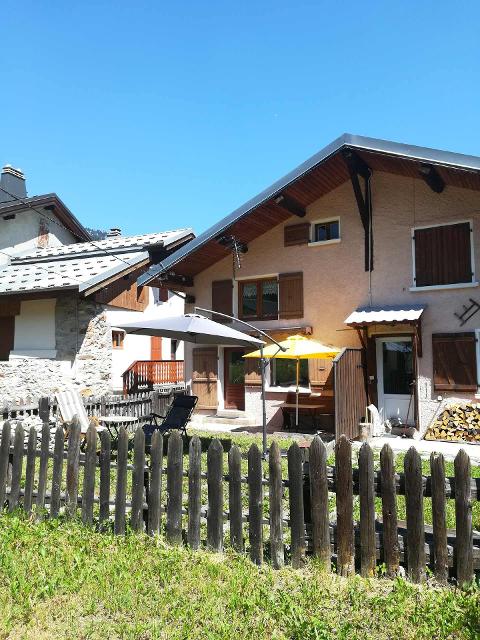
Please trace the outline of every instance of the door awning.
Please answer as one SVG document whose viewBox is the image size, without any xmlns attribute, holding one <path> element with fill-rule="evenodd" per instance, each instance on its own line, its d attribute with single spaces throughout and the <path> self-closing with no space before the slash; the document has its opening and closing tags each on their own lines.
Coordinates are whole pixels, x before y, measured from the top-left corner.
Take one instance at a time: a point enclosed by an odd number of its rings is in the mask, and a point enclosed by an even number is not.
<svg viewBox="0 0 480 640">
<path fill-rule="evenodd" d="M 403 305 L 401 306 L 394 306 L 372 307 L 368 306 L 359 308 L 348 316 L 344 321 L 347 325 L 355 327 L 362 327 L 374 324 L 385 323 L 383 324 L 404 323 L 415 323 L 419 321 L 426 306 L 414 305 Z"/>
<path fill-rule="evenodd" d="M 387 306 L 377 307 L 367 306 L 359 308 L 348 316 L 344 321 L 347 325 L 356 329 L 364 347 L 365 345 L 366 336 L 362 336 L 362 327 L 366 331 L 369 326 L 380 324 L 388 325 L 403 324 L 409 324 L 413 326 L 415 335 L 417 351 L 417 356 L 422 358 L 422 342 L 421 317 L 427 305 L 399 305 L 397 306 Z"/>
</svg>

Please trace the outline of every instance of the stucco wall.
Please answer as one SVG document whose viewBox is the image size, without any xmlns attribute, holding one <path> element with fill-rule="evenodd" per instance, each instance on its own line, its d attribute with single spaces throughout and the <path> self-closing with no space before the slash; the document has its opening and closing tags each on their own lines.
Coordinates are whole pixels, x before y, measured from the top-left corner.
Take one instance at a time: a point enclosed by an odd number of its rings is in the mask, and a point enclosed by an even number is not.
<svg viewBox="0 0 480 640">
<path fill-rule="evenodd" d="M 0 362 L 0 403 L 54 394 L 58 390 L 72 388 L 97 395 L 111 392 L 111 329 L 103 306 L 87 300 L 77 299 L 73 296 L 66 296 L 57 299 L 51 310 L 55 327 L 55 358 L 28 357 L 17 357 L 5 362 Z M 23 324 L 35 323 L 35 318 L 24 316 Z M 25 314 L 33 310 L 30 306 L 21 307 Z"/>
<path fill-rule="evenodd" d="M 423 181 L 379 172 L 374 174 L 372 184 L 374 252 L 374 270 L 370 277 L 364 270 L 364 239 L 363 230 L 350 183 L 346 183 L 307 207 L 306 221 L 337 216 L 341 218 L 341 242 L 322 246 L 283 246 L 283 223 L 250 243 L 248 252 L 242 256 L 242 266 L 236 277 L 243 278 L 301 270 L 304 274 L 304 303 L 305 315 L 303 319 L 259 322 L 258 327 L 266 328 L 305 325 L 313 326 L 313 338 L 339 346 L 359 346 L 356 332 L 347 328 L 343 320 L 360 305 L 426 304 L 427 308 L 423 316 L 423 357 L 419 359 L 418 386 L 421 426 L 425 427 L 436 412 L 453 399 L 472 398 L 469 394 L 444 394 L 440 403 L 431 385 L 432 367 L 431 336 L 433 332 L 470 331 L 480 327 L 480 313 L 461 327 L 453 312 L 460 312 L 470 296 L 480 300 L 480 288 L 470 288 L 412 292 L 412 227 L 464 220 L 473 220 L 476 277 L 480 277 L 480 192 L 447 186 L 443 193 L 435 194 Z M 232 258 L 226 258 L 195 277 L 196 305 L 211 308 L 211 280 L 231 278 Z M 298 222 L 298 218 L 292 217 L 286 224 Z"/>
<path fill-rule="evenodd" d="M 40 214 L 34 211 L 28 210 L 15 212 L 15 218 L 10 220 L 5 220 L 0 217 L 0 250 L 12 255 L 18 255 L 32 251 L 37 249 L 40 221 Z M 60 223 L 56 224 L 47 220 L 46 222 L 49 229 L 49 246 L 51 247 L 74 243 L 76 240 L 72 233 L 63 227 Z M 52 220 L 57 221 L 55 214 L 49 211 L 45 214 Z M 8 262 L 8 258 L 4 255 L 0 254 L 0 264 Z"/>
</svg>

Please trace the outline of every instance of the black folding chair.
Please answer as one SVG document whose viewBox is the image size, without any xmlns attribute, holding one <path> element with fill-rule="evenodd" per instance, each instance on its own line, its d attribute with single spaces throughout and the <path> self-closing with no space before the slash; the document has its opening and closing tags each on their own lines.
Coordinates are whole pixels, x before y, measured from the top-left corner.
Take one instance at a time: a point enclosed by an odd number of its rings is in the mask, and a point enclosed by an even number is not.
<svg viewBox="0 0 480 640">
<path fill-rule="evenodd" d="M 158 430 L 165 434 L 174 429 L 178 429 L 182 434 L 186 436 L 186 427 L 191 417 L 198 400 L 198 396 L 186 395 L 175 395 L 173 400 L 169 407 L 165 416 L 155 413 L 149 414 L 150 422 L 146 423 L 143 427 L 146 439 L 146 444 L 150 444 L 153 433 Z M 159 424 L 158 419 L 163 419 Z"/>
</svg>

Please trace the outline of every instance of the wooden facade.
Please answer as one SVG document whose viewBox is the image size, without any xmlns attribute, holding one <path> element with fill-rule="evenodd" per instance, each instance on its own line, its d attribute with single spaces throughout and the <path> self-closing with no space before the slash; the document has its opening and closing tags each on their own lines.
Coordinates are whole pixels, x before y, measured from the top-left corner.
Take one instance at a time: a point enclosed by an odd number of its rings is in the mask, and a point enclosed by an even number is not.
<svg viewBox="0 0 480 640">
<path fill-rule="evenodd" d="M 363 349 L 345 348 L 334 361 L 335 420 L 335 433 L 337 438 L 343 433 L 350 439 L 356 439 L 359 435 L 359 423 L 365 415 L 368 402 L 365 381 L 365 358 Z"/>
</svg>

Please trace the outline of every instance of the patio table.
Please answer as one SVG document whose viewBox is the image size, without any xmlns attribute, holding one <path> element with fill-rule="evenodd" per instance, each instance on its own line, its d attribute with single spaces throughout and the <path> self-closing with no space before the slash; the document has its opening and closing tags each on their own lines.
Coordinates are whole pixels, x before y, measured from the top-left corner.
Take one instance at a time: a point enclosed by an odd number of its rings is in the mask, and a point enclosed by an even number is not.
<svg viewBox="0 0 480 640">
<path fill-rule="evenodd" d="M 316 427 L 315 420 L 316 414 L 320 412 L 320 410 L 325 408 L 325 404 L 306 404 L 300 403 L 298 406 L 299 411 L 311 415 L 312 421 L 312 428 Z M 296 411 L 296 403 L 288 403 L 284 402 L 279 406 L 282 410 L 283 418 L 283 424 L 284 428 L 290 428 L 292 423 L 291 419 L 291 415 Z"/>
<path fill-rule="evenodd" d="M 103 423 L 108 430 L 112 438 L 117 439 L 119 434 L 119 430 L 123 425 L 127 428 L 129 424 L 137 421 L 139 418 L 131 416 L 113 415 L 115 416 L 98 416 L 99 421 Z"/>
</svg>

